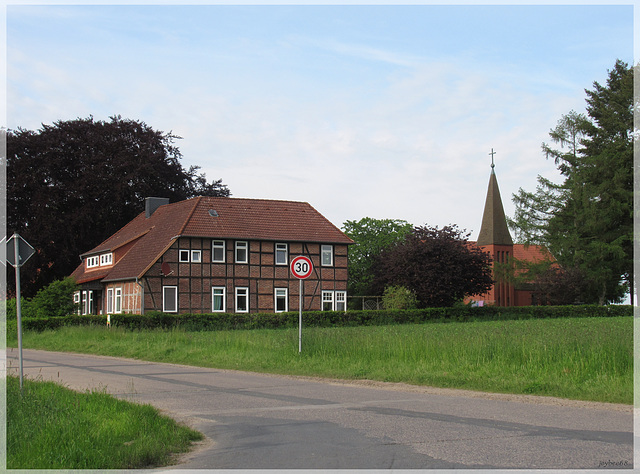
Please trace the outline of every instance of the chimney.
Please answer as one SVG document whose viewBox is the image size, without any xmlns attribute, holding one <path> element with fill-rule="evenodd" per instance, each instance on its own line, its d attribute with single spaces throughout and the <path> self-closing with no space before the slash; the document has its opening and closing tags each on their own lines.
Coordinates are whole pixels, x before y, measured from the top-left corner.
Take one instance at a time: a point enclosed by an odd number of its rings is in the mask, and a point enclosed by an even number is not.
<svg viewBox="0 0 640 474">
<path fill-rule="evenodd" d="M 145 200 L 145 212 L 146 218 L 151 217 L 156 210 L 161 206 L 169 203 L 169 198 L 151 197 L 146 197 Z"/>
</svg>

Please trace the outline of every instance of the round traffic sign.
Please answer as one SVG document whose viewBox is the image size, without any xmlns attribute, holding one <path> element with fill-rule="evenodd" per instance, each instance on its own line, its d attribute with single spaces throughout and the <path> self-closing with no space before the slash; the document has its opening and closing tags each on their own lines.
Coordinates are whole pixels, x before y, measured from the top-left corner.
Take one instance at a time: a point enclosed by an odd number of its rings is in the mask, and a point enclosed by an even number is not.
<svg viewBox="0 0 640 474">
<path fill-rule="evenodd" d="M 301 279 L 305 279 L 309 277 L 313 271 L 313 266 L 312 262 L 310 258 L 305 256 L 297 256 L 291 261 L 290 268 L 292 273 L 296 278 Z"/>
</svg>

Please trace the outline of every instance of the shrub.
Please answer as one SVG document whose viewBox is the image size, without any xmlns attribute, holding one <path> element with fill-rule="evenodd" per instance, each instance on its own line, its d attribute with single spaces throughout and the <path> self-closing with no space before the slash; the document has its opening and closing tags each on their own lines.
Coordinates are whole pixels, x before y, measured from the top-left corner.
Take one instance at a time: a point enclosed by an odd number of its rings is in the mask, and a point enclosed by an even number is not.
<svg viewBox="0 0 640 474">
<path fill-rule="evenodd" d="M 407 288 L 402 286 L 388 286 L 384 291 L 382 299 L 383 309 L 397 309 L 401 310 L 408 309 L 413 309 L 417 308 L 417 299 L 415 293 Z"/>
<path fill-rule="evenodd" d="M 12 298 L 6 302 L 6 317 L 7 321 L 17 321 L 17 303 L 16 298 Z M 35 314 L 31 306 L 31 301 L 21 296 L 21 314 L 23 318 L 28 317 L 35 317 Z"/>
<path fill-rule="evenodd" d="M 33 313 L 32 316 L 41 318 L 66 316 L 75 313 L 77 306 L 74 302 L 73 297 L 74 292 L 78 290 L 75 281 L 71 278 L 66 278 L 62 280 L 58 280 L 39 290 L 30 303 L 31 309 Z"/>
<path fill-rule="evenodd" d="M 497 307 L 493 306 L 474 308 L 466 306 L 443 308 L 411 309 L 401 310 L 395 309 L 346 311 L 311 311 L 303 313 L 303 326 L 312 327 L 343 327 L 436 322 L 451 322 L 513 320 L 549 318 L 610 317 L 633 316 L 633 306 L 617 306 L 583 305 L 585 306 L 563 306 Z M 183 328 L 189 331 L 203 331 L 249 329 L 273 329 L 298 327 L 298 312 L 237 314 L 232 313 L 182 314 L 169 314 L 156 311 L 152 311 L 143 315 L 122 313 L 111 315 L 111 325 L 136 330 Z M 69 325 L 106 325 L 106 315 L 70 315 L 62 317 L 38 318 L 23 318 L 23 330 L 43 331 Z"/>
<path fill-rule="evenodd" d="M 67 316 L 76 312 L 77 306 L 73 301 L 73 294 L 78 289 L 73 279 L 69 278 L 53 282 L 45 288 L 40 289 L 34 297 L 30 299 L 21 298 L 21 314 L 22 318 L 52 318 Z M 17 307 L 15 298 L 6 301 L 6 313 L 7 321 L 13 321 L 17 320 Z"/>
</svg>

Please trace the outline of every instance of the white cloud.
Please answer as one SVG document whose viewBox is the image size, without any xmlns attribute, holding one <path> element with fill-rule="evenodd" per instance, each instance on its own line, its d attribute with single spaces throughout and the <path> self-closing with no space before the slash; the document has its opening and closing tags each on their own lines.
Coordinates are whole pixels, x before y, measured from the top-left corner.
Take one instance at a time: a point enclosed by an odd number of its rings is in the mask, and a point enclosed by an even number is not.
<svg viewBox="0 0 640 474">
<path fill-rule="evenodd" d="M 86 43 L 68 48 L 33 49 L 26 43 L 12 43 L 9 58 L 9 125 L 38 128 L 40 123 L 91 115 L 100 120 L 115 114 L 145 122 L 157 130 L 170 131 L 184 138 L 177 143 L 184 156 L 184 166 L 200 165 L 210 179 L 221 178 L 235 196 L 306 200 L 336 224 L 368 217 L 405 219 L 414 224 L 444 225 L 453 223 L 478 233 L 490 169 L 489 150 L 495 148 L 498 179 L 507 214 L 513 213 L 509 196 L 519 188 L 534 189 L 537 174 L 552 175 L 555 167 L 540 154 L 540 144 L 563 113 L 584 108 L 583 90 L 595 77 L 580 85 L 568 69 L 546 69 L 525 63 L 505 64 L 468 51 L 448 55 L 424 45 L 403 48 L 404 42 L 371 45 L 346 39 L 341 33 L 303 36 L 282 31 L 263 43 L 245 31 L 213 40 L 199 23 L 192 34 L 180 24 L 173 31 L 164 23 L 144 24 L 139 11 L 135 21 L 101 24 L 98 43 L 89 35 Z M 91 15 L 84 9 L 81 31 L 91 31 Z"/>
</svg>

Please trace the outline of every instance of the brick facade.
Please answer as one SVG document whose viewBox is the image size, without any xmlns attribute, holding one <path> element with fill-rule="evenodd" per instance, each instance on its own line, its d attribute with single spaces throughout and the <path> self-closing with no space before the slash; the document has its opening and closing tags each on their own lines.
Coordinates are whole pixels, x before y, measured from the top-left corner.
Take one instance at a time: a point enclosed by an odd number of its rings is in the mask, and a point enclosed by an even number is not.
<svg viewBox="0 0 640 474">
<path fill-rule="evenodd" d="M 248 241 L 249 250 L 248 263 L 235 263 L 235 240 L 225 240 L 225 263 L 212 262 L 212 241 L 221 239 L 193 238 L 179 238 L 147 272 L 140 280 L 144 287 L 145 299 L 145 311 L 163 311 L 163 287 L 176 286 L 178 291 L 178 313 L 209 313 L 213 311 L 213 288 L 225 288 L 225 312 L 237 312 L 235 288 L 248 288 L 248 312 L 275 312 L 275 289 L 287 289 L 287 309 L 296 310 L 299 303 L 299 280 L 291 274 L 289 267 L 292 258 L 298 255 L 310 256 L 314 266 L 314 272 L 304 283 L 304 310 L 321 310 L 321 290 L 347 291 L 347 245 L 333 245 L 333 266 L 321 266 L 320 245 L 315 243 L 303 243 L 277 242 L 287 245 L 287 258 L 284 264 L 275 264 L 275 242 L 263 241 Z M 201 251 L 201 262 L 180 263 L 180 250 Z M 163 276 L 162 265 L 171 269 L 171 275 Z"/>
</svg>

